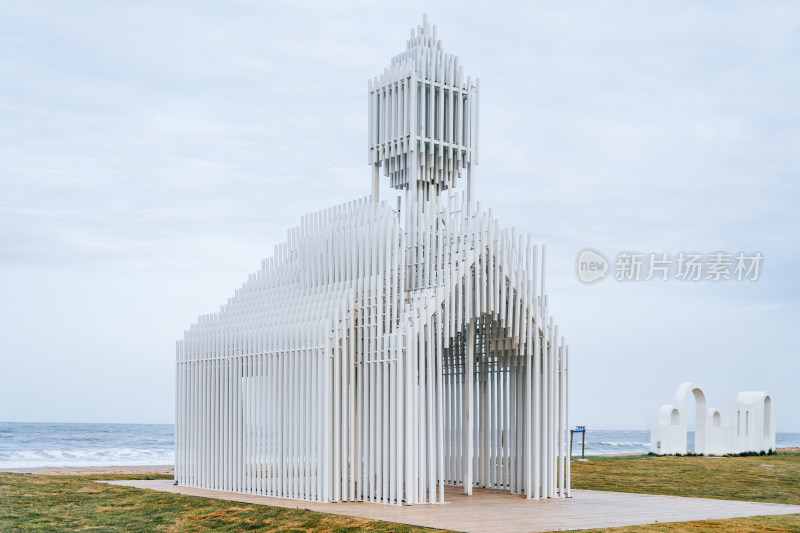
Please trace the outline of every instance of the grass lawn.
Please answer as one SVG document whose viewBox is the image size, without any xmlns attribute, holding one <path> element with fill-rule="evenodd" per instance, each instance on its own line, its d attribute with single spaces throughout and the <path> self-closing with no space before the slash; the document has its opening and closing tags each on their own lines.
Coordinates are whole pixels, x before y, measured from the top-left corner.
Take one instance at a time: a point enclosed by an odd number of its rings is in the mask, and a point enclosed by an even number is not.
<svg viewBox="0 0 800 533">
<path fill-rule="evenodd" d="M 379 531 L 392 532 L 420 532 L 433 530 L 405 525 L 302 510 L 271 507 L 172 494 L 96 483 L 91 480 L 106 479 L 171 479 L 171 476 L 122 475 L 92 475 L 88 476 L 7 474 L 0 473 L 0 531 L 47 531 L 190 532 L 226 532 L 257 531 L 283 532 L 306 531 L 341 532 Z"/>
<path fill-rule="evenodd" d="M 585 489 L 752 501 L 800 505 L 800 452 L 780 452 L 773 456 L 728 457 L 717 458 L 694 456 L 682 457 L 634 456 L 612 457 L 591 457 L 589 462 L 572 461 L 572 487 L 578 489 Z M 800 514 L 677 523 L 596 530 L 614 532 L 643 531 L 647 532 L 666 531 L 757 532 L 800 531 Z"/>
<path fill-rule="evenodd" d="M 430 531 L 423 528 L 309 511 L 278 508 L 186 496 L 94 483 L 98 479 L 169 479 L 171 476 L 121 475 L 38 475 L 0 474 L 0 531 L 170 531 L 325 531 L 329 532 L 372 531 Z M 589 462 L 572 462 L 573 488 L 783 503 L 800 505 L 800 453 L 781 453 L 775 456 L 722 458 L 630 456 L 624 457 L 592 457 Z M 611 529 L 602 531 L 739 531 L 749 532 L 800 531 L 800 514 L 792 515 L 664 524 Z"/>
<path fill-rule="evenodd" d="M 591 457 L 589 462 L 572 461 L 572 488 L 668 495 L 792 504 L 800 506 L 800 452 L 780 452 L 776 455 L 743 457 L 661 456 L 640 455 L 608 457 Z"/>
</svg>

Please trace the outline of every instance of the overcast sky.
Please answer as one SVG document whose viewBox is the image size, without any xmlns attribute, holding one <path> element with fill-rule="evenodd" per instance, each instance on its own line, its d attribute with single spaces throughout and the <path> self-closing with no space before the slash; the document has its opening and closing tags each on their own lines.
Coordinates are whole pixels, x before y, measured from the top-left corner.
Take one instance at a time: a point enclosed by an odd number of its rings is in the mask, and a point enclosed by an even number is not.
<svg viewBox="0 0 800 533">
<path fill-rule="evenodd" d="M 733 402 L 739 390 L 767 390 L 773 394 L 778 431 L 800 431 L 800 368 L 797 333 L 800 322 L 800 4 L 793 2 L 674 2 L 420 3 L 380 7 L 372 3 L 160 2 L 52 2 L 4 0 L 0 12 L 0 421 L 173 422 L 175 341 L 198 315 L 216 311 L 305 213 L 370 194 L 370 170 L 366 162 L 366 82 L 403 49 L 410 30 L 428 13 L 447 51 L 459 54 L 468 74 L 481 77 L 481 157 L 476 180 L 477 198 L 508 226 L 514 226 L 548 244 L 551 306 L 572 349 L 571 423 L 610 429 L 648 429 L 681 381 L 694 380 L 705 386 L 710 407 Z M 587 287 L 576 278 L 575 259 L 588 246 L 614 259 L 619 252 L 760 252 L 764 257 L 758 281 L 602 281 Z"/>
</svg>

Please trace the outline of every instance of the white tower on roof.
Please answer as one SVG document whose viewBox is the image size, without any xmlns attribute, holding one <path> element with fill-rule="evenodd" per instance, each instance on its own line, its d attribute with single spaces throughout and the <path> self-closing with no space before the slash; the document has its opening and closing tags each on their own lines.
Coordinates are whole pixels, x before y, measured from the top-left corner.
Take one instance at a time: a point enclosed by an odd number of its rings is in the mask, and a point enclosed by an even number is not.
<svg viewBox="0 0 800 533">
<path fill-rule="evenodd" d="M 479 80 L 466 76 L 457 56 L 446 53 L 437 37 L 437 27 L 429 25 L 425 15 L 422 25 L 412 30 L 405 51 L 392 59 L 389 68 L 369 82 L 369 162 L 373 167 L 373 200 L 377 202 L 381 166 L 392 188 L 418 193 L 426 200 L 446 189 L 455 187 L 457 178 L 462 177 L 462 170 L 466 169 L 468 199 L 473 200 L 473 165 L 478 164 L 478 130 Z M 407 195 L 410 201 L 417 195 Z"/>
</svg>

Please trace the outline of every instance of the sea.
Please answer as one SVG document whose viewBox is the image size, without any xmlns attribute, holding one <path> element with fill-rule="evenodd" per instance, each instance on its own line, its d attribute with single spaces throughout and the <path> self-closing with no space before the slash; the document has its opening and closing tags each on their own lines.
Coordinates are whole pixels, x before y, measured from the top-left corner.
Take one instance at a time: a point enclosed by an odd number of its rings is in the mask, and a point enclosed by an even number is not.
<svg viewBox="0 0 800 533">
<path fill-rule="evenodd" d="M 163 465 L 174 465 L 174 425 L 168 424 L 11 423 L 0 422 L 0 469 L 47 467 Z M 573 457 L 581 455 L 581 447 L 583 443 L 585 455 L 644 454 L 650 451 L 649 430 L 603 430 L 586 427 L 584 443 L 580 432 L 573 435 Z M 776 447 L 800 447 L 800 433 L 780 433 L 776 434 Z M 688 449 L 692 449 L 693 435 L 690 431 Z"/>
<path fill-rule="evenodd" d="M 167 465 L 174 464 L 174 424 L 122 424 L 100 423 L 8 423 L 0 422 L 0 469 L 41 467 Z"/>
</svg>

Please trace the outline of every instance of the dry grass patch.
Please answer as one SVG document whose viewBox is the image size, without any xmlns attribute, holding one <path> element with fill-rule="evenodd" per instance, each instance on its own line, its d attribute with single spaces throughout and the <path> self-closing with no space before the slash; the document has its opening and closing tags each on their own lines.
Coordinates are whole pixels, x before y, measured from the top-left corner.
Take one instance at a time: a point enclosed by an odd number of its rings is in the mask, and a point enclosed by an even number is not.
<svg viewBox="0 0 800 533">
<path fill-rule="evenodd" d="M 256 531 L 263 532 L 314 531 L 335 533 L 369 531 L 402 532 L 433 531 L 428 529 L 405 525 L 295 509 L 288 509 L 195 497 L 95 483 L 98 479 L 172 479 L 167 475 L 162 476 L 144 475 L 66 475 L 62 476 L 42 475 L 0 474 L 0 531 L 83 531 L 95 529 L 112 532 L 227 532 Z"/>
</svg>

